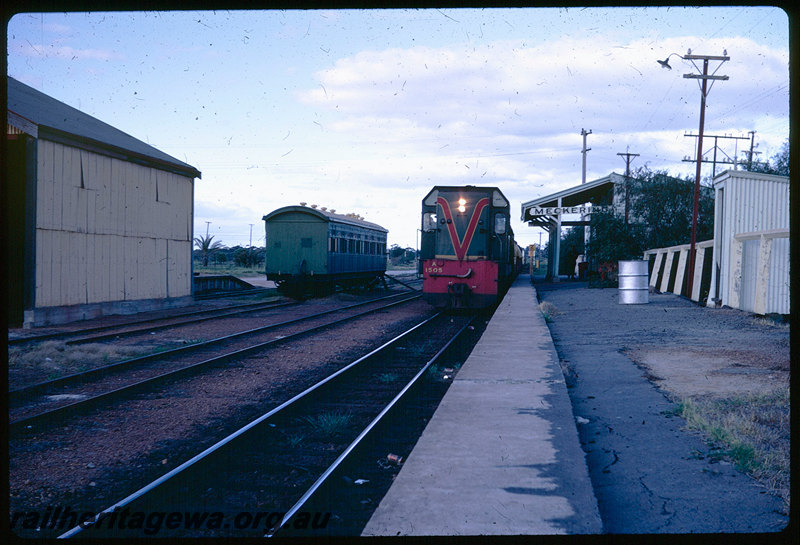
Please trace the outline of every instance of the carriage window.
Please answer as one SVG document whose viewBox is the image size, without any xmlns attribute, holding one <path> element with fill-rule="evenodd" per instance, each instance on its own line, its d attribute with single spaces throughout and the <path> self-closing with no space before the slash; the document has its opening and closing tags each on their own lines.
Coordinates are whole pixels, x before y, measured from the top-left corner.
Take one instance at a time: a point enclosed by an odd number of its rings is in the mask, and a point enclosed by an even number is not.
<svg viewBox="0 0 800 545">
<path fill-rule="evenodd" d="M 500 234 L 504 234 L 506 231 L 506 216 L 501 213 L 497 213 L 495 216 L 495 233 Z"/>
<path fill-rule="evenodd" d="M 312 246 L 312 238 L 308 237 L 303 237 L 305 238 L 301 238 L 301 247 L 306 248 L 311 248 Z"/>
<path fill-rule="evenodd" d="M 423 231 L 427 232 L 432 231 L 436 228 L 437 219 L 436 214 L 431 212 L 423 213 Z"/>
</svg>

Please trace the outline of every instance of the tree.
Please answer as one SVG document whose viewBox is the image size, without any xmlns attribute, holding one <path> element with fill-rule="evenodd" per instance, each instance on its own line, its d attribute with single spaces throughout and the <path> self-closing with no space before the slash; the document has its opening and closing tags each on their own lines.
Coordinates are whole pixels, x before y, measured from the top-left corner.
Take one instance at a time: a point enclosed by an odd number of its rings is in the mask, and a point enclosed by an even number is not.
<svg viewBox="0 0 800 545">
<path fill-rule="evenodd" d="M 261 248 L 255 248 L 251 247 L 245 248 L 238 246 L 233 249 L 233 261 L 238 266 L 248 268 L 253 268 L 260 264 L 264 260 L 265 250 Z"/>
<path fill-rule="evenodd" d="M 405 249 L 396 244 L 392 244 L 389 250 L 389 254 L 390 258 L 394 259 L 398 259 L 402 257 L 405 253 Z"/>
<path fill-rule="evenodd" d="M 401 265 L 411 263 L 413 263 L 416 257 L 416 249 L 408 247 L 403 248 L 396 244 L 393 244 L 389 249 L 388 253 L 390 260 L 393 265 Z"/>
<path fill-rule="evenodd" d="M 631 180 L 631 217 L 635 218 L 642 232 L 634 234 L 641 239 L 642 249 L 659 248 L 690 243 L 695 181 L 692 176 L 682 179 L 669 176 L 666 171 L 650 171 L 644 168 L 637 170 L 635 179 Z M 697 241 L 703 241 L 713 238 L 714 207 L 714 188 L 701 184 L 698 204 Z"/>
<path fill-rule="evenodd" d="M 218 241 L 212 242 L 214 235 L 206 236 L 202 236 L 194 238 L 195 247 L 200 251 L 203 261 L 203 266 L 208 266 L 209 257 L 214 253 L 224 248 L 224 245 Z"/>
<path fill-rule="evenodd" d="M 670 176 L 666 171 L 651 171 L 644 166 L 635 172 L 628 184 L 630 211 L 627 225 L 623 213 L 614 211 L 592 213 L 591 232 L 588 253 L 594 264 L 640 258 L 644 250 L 686 244 L 690 243 L 693 206 L 694 180 L 688 178 L 682 179 Z M 711 187 L 701 184 L 698 212 L 697 242 L 713 238 L 714 206 L 714 193 Z M 624 192 L 624 187 L 617 187 L 615 191 Z"/>
<path fill-rule="evenodd" d="M 638 224 L 634 223 L 625 224 L 624 214 L 618 214 L 613 211 L 592 212 L 590 224 L 590 235 L 588 252 L 593 265 L 597 266 L 603 263 L 614 263 L 620 260 L 627 260 L 641 256 L 643 251 L 643 243 L 641 233 L 642 229 Z"/>
</svg>

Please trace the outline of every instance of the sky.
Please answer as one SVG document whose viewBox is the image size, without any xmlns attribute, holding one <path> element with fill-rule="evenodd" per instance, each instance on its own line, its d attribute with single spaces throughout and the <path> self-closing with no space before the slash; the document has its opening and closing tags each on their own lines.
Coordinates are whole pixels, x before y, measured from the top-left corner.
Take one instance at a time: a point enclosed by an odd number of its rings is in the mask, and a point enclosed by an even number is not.
<svg viewBox="0 0 800 545">
<path fill-rule="evenodd" d="M 704 134 L 748 137 L 718 139 L 717 157 L 743 158 L 754 130 L 757 159 L 772 159 L 789 136 L 789 20 L 779 7 L 711 7 L 329 10 L 19 13 L 7 25 L 8 75 L 117 128 L 202 171 L 194 189 L 195 236 L 209 234 L 227 246 L 264 245 L 263 216 L 276 208 L 305 202 L 360 215 L 389 229 L 388 244 L 416 248 L 422 198 L 435 185 L 473 185 L 499 187 L 511 202 L 512 226 L 522 246 L 547 240 L 542 231 L 520 222 L 521 203 L 581 184 L 583 131 L 587 131 L 587 182 L 626 170 L 622 153 L 638 154 L 630 165 L 694 176 L 697 137 L 701 96 L 699 80 L 682 77 L 703 69 L 680 57 L 690 49 L 694 55 L 729 55 L 728 62 L 710 61 L 709 71 L 730 78 L 712 83 L 707 100 Z M 714 140 L 705 138 L 704 150 L 713 154 Z M 669 71 L 656 63 L 671 54 Z M 711 175 L 711 164 L 703 166 L 703 176 Z"/>
</svg>

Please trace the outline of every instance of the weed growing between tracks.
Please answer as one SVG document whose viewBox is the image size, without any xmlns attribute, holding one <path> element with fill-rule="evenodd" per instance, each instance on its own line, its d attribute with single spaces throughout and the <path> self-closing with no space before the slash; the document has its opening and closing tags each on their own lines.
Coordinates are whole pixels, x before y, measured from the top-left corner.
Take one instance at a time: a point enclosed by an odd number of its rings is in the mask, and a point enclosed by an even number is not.
<svg viewBox="0 0 800 545">
<path fill-rule="evenodd" d="M 339 412 L 327 412 L 306 417 L 302 419 L 309 424 L 315 433 L 327 438 L 336 437 L 343 434 L 346 430 L 351 420 L 351 414 Z"/>
<path fill-rule="evenodd" d="M 9 379 L 12 387 L 18 387 L 25 383 L 40 382 L 44 380 L 51 380 L 67 374 L 84 371 L 142 355 L 149 350 L 135 346 L 118 346 L 95 343 L 82 345 L 68 345 L 63 341 L 50 340 L 42 342 L 34 346 L 8 347 Z"/>
<path fill-rule="evenodd" d="M 783 499 L 787 515 L 790 501 L 790 402 L 789 387 L 768 394 L 735 396 L 722 398 L 708 397 L 685 398 L 678 403 L 677 413 L 685 419 L 689 428 L 701 431 L 707 435 L 709 444 L 715 450 L 709 455 L 730 459 L 742 471 L 746 472 Z"/>
<path fill-rule="evenodd" d="M 65 341 L 49 340 L 30 346 L 13 346 L 8 349 L 9 386 L 14 389 L 75 373 L 82 372 L 145 355 L 162 352 L 173 347 L 165 345 L 159 346 L 94 343 L 68 345 Z M 186 339 L 179 342 L 181 346 L 198 343 L 199 339 Z"/>
</svg>

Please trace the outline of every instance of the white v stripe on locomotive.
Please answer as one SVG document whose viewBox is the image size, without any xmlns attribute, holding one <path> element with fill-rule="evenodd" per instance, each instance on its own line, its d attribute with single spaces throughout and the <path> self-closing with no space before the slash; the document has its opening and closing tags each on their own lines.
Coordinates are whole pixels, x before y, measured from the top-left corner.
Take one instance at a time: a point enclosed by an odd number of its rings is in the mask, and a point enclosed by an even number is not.
<svg viewBox="0 0 800 545">
<path fill-rule="evenodd" d="M 509 226 L 509 202 L 498 188 L 470 186 L 435 186 L 422 201 L 422 223 L 421 228 L 419 272 L 423 277 L 423 298 L 433 306 L 441 308 L 477 309 L 491 307 L 499 302 L 519 270 L 522 259 L 522 251 L 514 240 L 513 230 Z"/>
<path fill-rule="evenodd" d="M 453 218 L 449 203 L 445 198 L 439 196 L 436 201 L 441 207 L 447 223 L 448 231 L 458 260 L 463 261 L 473 237 L 482 211 L 489 203 L 489 199 L 484 197 L 478 201 L 474 209 L 463 239 L 459 237 Z"/>
</svg>

